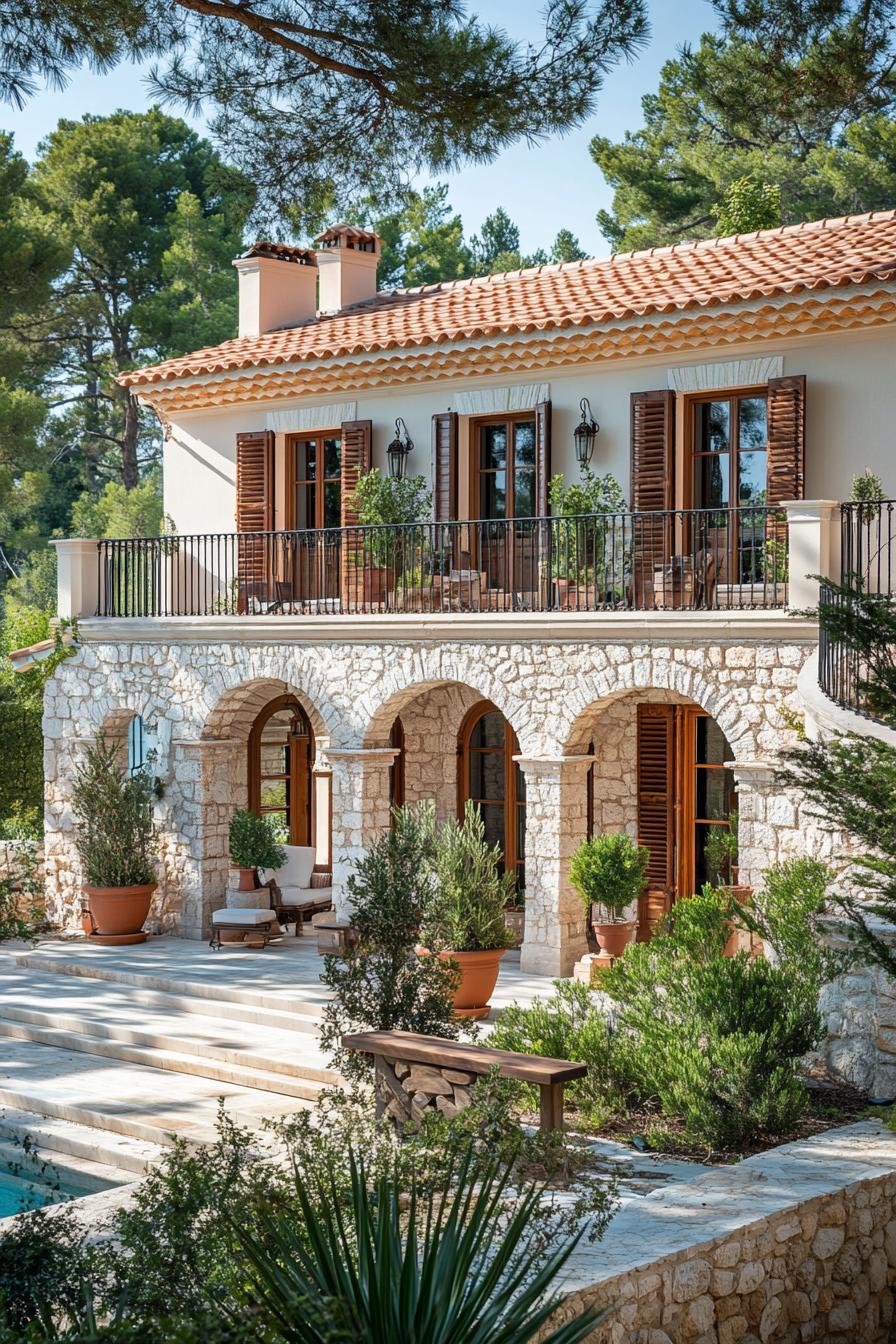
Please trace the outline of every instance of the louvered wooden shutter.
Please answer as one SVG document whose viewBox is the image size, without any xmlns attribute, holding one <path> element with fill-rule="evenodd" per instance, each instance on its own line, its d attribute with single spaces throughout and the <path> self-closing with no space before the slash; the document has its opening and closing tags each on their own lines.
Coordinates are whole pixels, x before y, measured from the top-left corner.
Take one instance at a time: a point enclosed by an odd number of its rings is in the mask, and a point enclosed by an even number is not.
<svg viewBox="0 0 896 1344">
<path fill-rule="evenodd" d="M 633 515 L 633 601 L 637 608 L 651 604 L 654 569 L 668 563 L 672 549 L 673 519 L 644 518 L 637 516 L 673 509 L 674 500 L 674 393 L 667 389 L 631 394 L 631 508 Z"/>
<path fill-rule="evenodd" d="M 674 773 L 674 707 L 669 705 L 639 705 L 638 710 L 637 735 L 637 783 L 638 843 L 649 850 L 647 888 L 639 903 L 638 941 L 646 941 L 671 906 L 675 883 Z"/>
<path fill-rule="evenodd" d="M 458 516 L 458 463 L 457 459 L 458 417 L 456 413 L 448 412 L 432 416 L 433 467 L 433 500 L 435 521 L 454 521 Z"/>
<path fill-rule="evenodd" d="M 237 434 L 236 481 L 236 527 L 238 533 L 260 533 L 273 531 L 274 522 L 274 434 L 270 431 Z M 238 540 L 237 557 L 240 611 L 248 610 L 253 600 L 268 597 L 265 590 L 270 578 L 270 548 L 268 540 L 256 537 Z"/>
<path fill-rule="evenodd" d="M 536 405 L 534 409 L 535 421 L 535 487 L 536 493 L 535 508 L 538 517 L 546 517 L 548 513 L 548 490 L 551 473 L 551 446 L 552 402 L 548 400 Z"/>
<path fill-rule="evenodd" d="M 806 379 L 804 375 L 771 379 L 768 385 L 768 479 L 767 500 L 769 505 L 777 505 L 786 499 L 803 499 L 805 484 L 805 411 Z"/>
<path fill-rule="evenodd" d="M 363 532 L 357 528 L 358 514 L 352 501 L 360 476 L 369 471 L 371 466 L 372 424 L 370 420 L 343 422 L 341 454 L 341 519 L 343 531 L 341 535 L 341 594 L 343 611 L 359 611 L 364 609 L 365 591 Z"/>
<path fill-rule="evenodd" d="M 368 420 L 342 422 L 341 472 L 341 512 L 342 526 L 347 528 L 358 523 L 358 515 L 352 504 L 352 499 L 360 476 L 371 469 L 372 439 L 372 422 Z"/>
</svg>

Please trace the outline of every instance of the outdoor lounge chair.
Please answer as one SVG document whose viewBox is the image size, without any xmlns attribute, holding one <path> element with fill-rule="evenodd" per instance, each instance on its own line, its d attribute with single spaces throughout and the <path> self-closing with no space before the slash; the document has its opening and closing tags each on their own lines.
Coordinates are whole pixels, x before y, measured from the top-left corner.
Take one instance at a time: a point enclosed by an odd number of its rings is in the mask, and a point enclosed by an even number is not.
<svg viewBox="0 0 896 1344">
<path fill-rule="evenodd" d="M 270 890 L 271 905 L 281 923 L 296 922 L 296 936 L 300 935 L 302 924 L 310 920 L 313 914 L 329 911 L 332 906 L 332 874 L 315 871 L 316 851 L 314 847 L 283 845 L 287 857 L 285 865 L 277 869 L 260 869 L 258 882 Z"/>
</svg>

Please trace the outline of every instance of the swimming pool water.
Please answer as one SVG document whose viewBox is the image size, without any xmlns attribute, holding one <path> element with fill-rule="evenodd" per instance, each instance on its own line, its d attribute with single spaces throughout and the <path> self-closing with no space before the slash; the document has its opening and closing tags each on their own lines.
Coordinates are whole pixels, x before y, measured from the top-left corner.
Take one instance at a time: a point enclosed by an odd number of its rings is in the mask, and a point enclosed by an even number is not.
<svg viewBox="0 0 896 1344">
<path fill-rule="evenodd" d="M 30 1161 L 26 1154 L 21 1161 L 10 1164 L 0 1161 L 0 1219 L 51 1204 L 78 1197 L 111 1187 L 115 1183 L 92 1178 L 85 1179 L 82 1173 L 55 1166 L 50 1163 Z"/>
</svg>

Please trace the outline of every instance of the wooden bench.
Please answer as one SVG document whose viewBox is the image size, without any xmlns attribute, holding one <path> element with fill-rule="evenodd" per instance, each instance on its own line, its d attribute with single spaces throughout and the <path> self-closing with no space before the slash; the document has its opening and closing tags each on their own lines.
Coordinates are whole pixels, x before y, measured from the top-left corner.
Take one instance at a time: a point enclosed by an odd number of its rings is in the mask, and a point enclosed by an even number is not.
<svg viewBox="0 0 896 1344">
<path fill-rule="evenodd" d="M 449 1041 L 438 1037 L 400 1031 L 369 1031 L 342 1036 L 342 1046 L 373 1056 L 376 1070 L 378 1114 L 388 1113 L 399 1124 L 416 1117 L 429 1105 L 451 1116 L 469 1102 L 469 1093 L 476 1080 L 497 1066 L 500 1076 L 516 1079 L 540 1088 L 540 1129 L 544 1134 L 563 1129 L 563 1096 L 565 1084 L 586 1075 L 586 1064 Z"/>
</svg>

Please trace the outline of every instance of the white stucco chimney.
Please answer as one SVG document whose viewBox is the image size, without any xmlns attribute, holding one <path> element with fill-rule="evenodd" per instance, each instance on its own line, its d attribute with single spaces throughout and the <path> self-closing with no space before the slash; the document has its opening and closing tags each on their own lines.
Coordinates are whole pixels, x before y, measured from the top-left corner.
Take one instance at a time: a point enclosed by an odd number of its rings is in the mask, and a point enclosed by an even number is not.
<svg viewBox="0 0 896 1344">
<path fill-rule="evenodd" d="M 239 337 L 255 337 L 268 332 L 296 326 L 315 318 L 317 305 L 317 274 L 316 253 L 307 249 L 258 241 L 232 263 L 239 274 Z"/>
<path fill-rule="evenodd" d="M 335 313 L 350 305 L 372 299 L 377 291 L 377 269 L 381 249 L 379 236 L 348 224 L 340 223 L 327 230 L 315 239 L 319 281 L 318 307 L 321 313 Z"/>
</svg>

